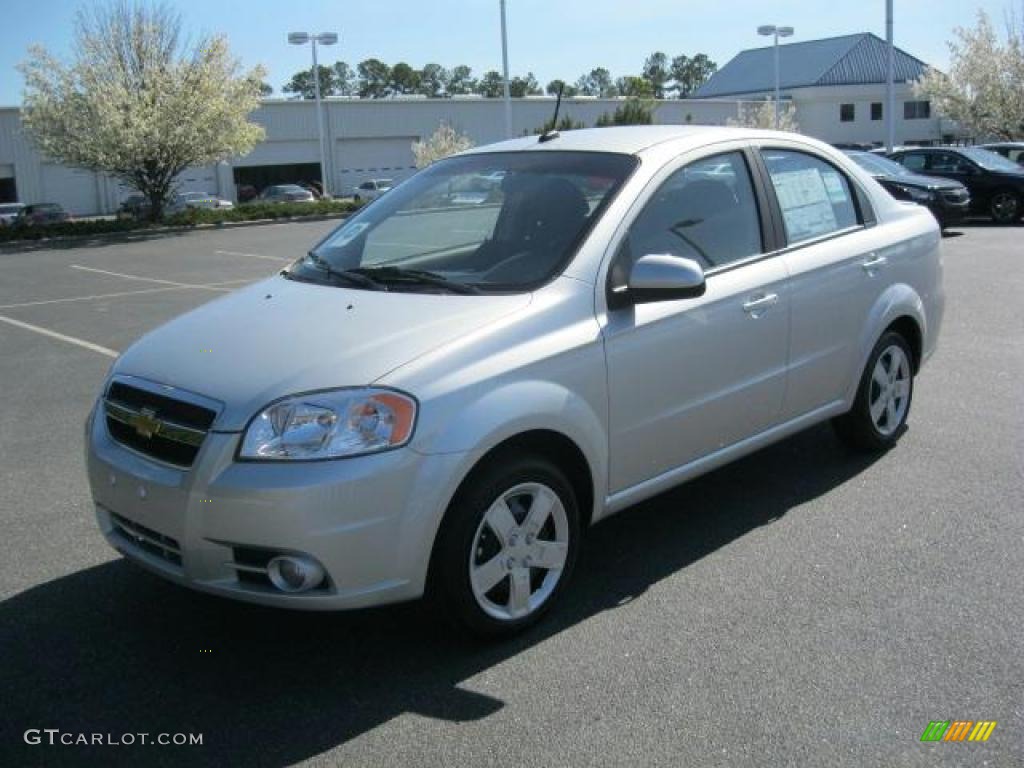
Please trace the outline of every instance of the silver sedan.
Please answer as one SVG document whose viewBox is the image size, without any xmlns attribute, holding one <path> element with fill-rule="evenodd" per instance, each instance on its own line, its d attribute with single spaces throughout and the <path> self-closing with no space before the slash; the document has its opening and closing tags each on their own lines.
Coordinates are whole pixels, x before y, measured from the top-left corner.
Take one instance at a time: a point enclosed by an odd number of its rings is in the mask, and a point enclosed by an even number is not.
<svg viewBox="0 0 1024 768">
<path fill-rule="evenodd" d="M 101 531 L 124 556 L 177 583 L 232 598 L 288 608 L 334 611 L 433 595 L 442 609 L 477 633 L 517 632 L 541 617 L 567 588 L 586 528 L 655 494 L 822 421 L 832 420 L 838 437 L 857 449 L 881 451 L 897 443 L 908 419 L 916 376 L 935 346 L 943 311 L 939 227 L 925 208 L 896 201 L 846 156 L 806 136 L 732 128 L 652 126 L 571 131 L 545 140 L 522 138 L 456 155 L 423 170 L 350 218 L 285 272 L 194 310 L 142 338 L 117 360 L 87 423 L 88 472 Z M 467 201 L 448 192 L 481 177 L 499 179 L 492 194 Z"/>
</svg>

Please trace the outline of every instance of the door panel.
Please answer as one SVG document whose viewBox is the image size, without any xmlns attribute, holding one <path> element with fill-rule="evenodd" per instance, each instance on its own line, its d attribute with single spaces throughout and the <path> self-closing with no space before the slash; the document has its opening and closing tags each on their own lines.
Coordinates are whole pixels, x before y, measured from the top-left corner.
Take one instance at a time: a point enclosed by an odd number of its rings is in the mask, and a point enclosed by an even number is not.
<svg viewBox="0 0 1024 768">
<path fill-rule="evenodd" d="M 617 492 L 768 428 L 778 421 L 785 387 L 789 315 L 785 267 L 780 259 L 769 258 L 709 276 L 704 297 L 639 305 L 609 312 L 605 335 L 610 397 L 610 491 Z"/>
</svg>

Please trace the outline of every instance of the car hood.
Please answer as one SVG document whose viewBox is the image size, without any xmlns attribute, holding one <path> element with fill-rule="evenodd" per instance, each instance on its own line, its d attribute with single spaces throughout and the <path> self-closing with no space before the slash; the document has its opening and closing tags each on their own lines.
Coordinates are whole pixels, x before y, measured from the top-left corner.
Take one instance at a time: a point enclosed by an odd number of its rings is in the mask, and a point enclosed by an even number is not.
<svg viewBox="0 0 1024 768">
<path fill-rule="evenodd" d="M 222 431 L 241 431 L 250 418 L 270 401 L 293 393 L 337 387 L 369 385 L 394 369 L 461 336 L 528 306 L 530 294 L 484 296 L 366 291 L 296 282 L 279 276 L 258 283 L 197 308 L 142 337 L 122 354 L 111 372 L 169 385 L 220 401 L 224 406 L 212 428 Z"/>
<path fill-rule="evenodd" d="M 910 186 L 931 189 L 958 189 L 965 186 L 958 181 L 949 179 L 918 174 L 902 174 L 897 176 L 886 176 L 880 177 L 892 183 L 903 184 Z"/>
</svg>

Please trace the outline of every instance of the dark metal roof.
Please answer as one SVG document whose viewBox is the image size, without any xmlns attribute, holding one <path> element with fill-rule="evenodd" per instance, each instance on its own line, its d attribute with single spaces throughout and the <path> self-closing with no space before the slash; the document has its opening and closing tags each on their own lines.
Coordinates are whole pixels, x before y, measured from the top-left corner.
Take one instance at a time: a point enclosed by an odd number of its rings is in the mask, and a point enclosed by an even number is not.
<svg viewBox="0 0 1024 768">
<path fill-rule="evenodd" d="M 871 32 L 851 35 L 780 45 L 779 54 L 780 87 L 784 89 L 818 86 L 885 83 L 887 68 L 887 44 Z M 698 99 L 770 91 L 774 89 L 774 46 L 742 51 L 714 75 L 694 94 Z M 894 74 L 896 82 L 907 82 L 921 77 L 928 68 L 925 63 L 895 47 Z"/>
</svg>

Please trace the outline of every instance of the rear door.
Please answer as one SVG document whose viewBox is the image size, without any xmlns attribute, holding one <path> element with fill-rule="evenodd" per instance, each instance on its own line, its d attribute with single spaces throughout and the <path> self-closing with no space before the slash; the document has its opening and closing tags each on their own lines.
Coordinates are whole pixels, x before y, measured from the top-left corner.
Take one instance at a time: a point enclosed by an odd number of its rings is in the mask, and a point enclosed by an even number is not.
<svg viewBox="0 0 1024 768">
<path fill-rule="evenodd" d="M 884 242 L 865 194 L 857 189 L 856 182 L 828 158 L 807 147 L 765 146 L 760 150 L 774 212 L 780 218 L 786 244 L 781 256 L 789 275 L 791 322 L 788 381 L 781 419 L 788 420 L 836 403 L 845 395 L 851 382 L 858 376 L 860 337 L 868 312 L 887 283 L 888 255 L 883 249 Z"/>
</svg>

